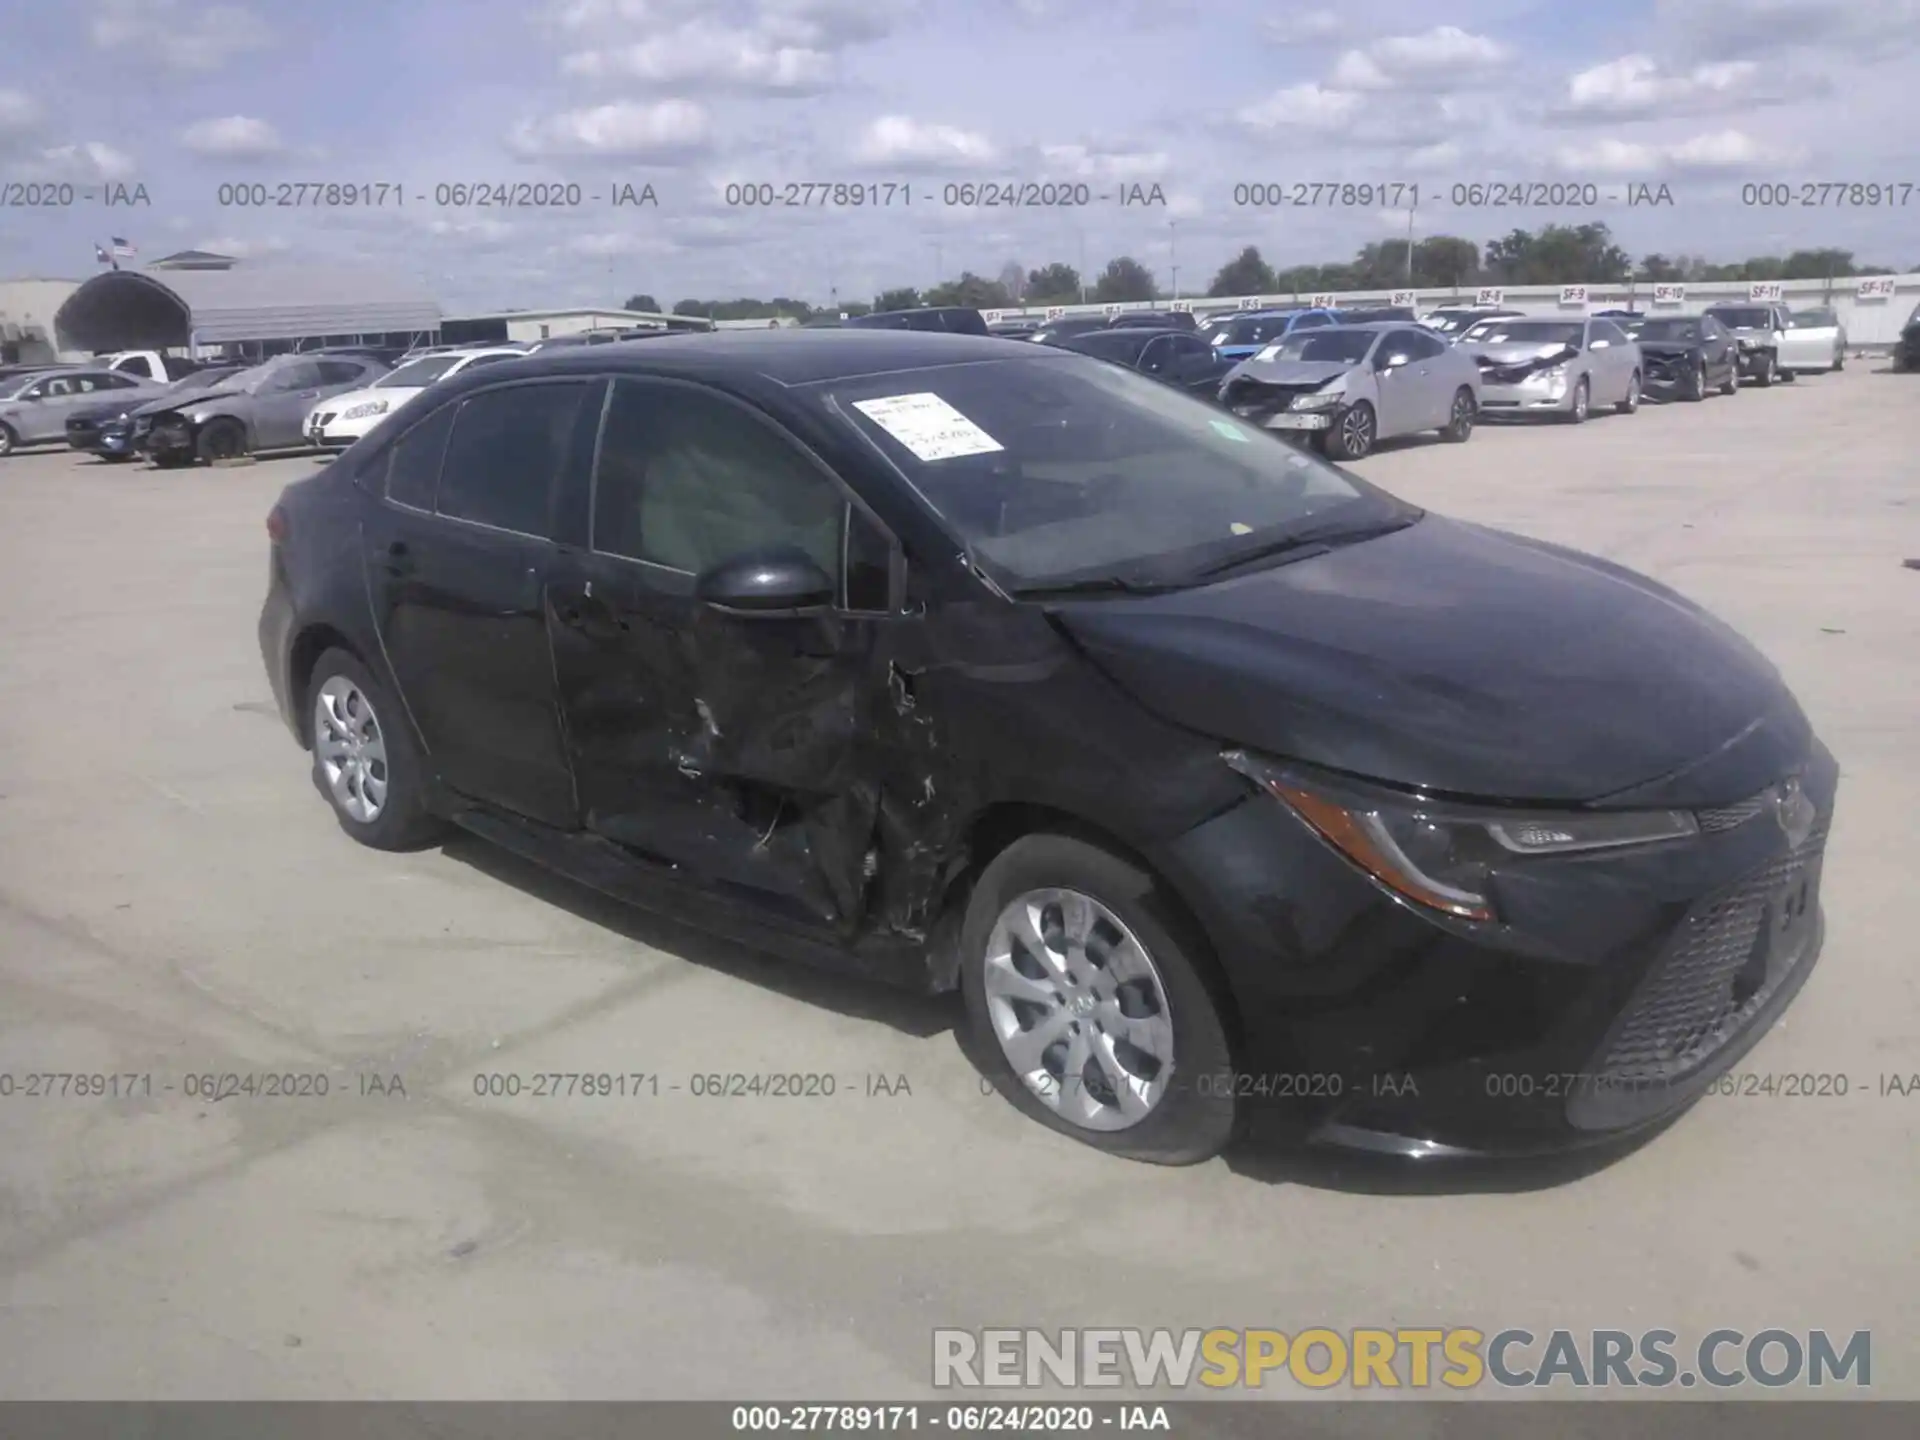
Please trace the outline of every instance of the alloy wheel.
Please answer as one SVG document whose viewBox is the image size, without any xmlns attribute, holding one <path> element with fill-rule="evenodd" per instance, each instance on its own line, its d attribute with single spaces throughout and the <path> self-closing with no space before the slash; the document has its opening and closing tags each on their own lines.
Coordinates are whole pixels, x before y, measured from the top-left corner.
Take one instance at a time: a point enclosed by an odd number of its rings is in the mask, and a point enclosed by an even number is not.
<svg viewBox="0 0 1920 1440">
<path fill-rule="evenodd" d="M 389 772 L 386 747 L 377 716 L 365 693 L 346 675 L 333 675 L 322 685 L 315 699 L 313 736 L 314 748 L 333 801 L 343 814 L 359 824 L 370 824 L 381 816 L 388 792 Z"/>
<path fill-rule="evenodd" d="M 1577 386 L 1572 401 L 1571 416 L 1577 422 L 1584 421 L 1588 415 L 1590 391 L 1586 381 L 1582 380 Z"/>
<path fill-rule="evenodd" d="M 1373 439 L 1373 421 L 1371 409 L 1362 405 L 1357 405 L 1347 411 L 1341 422 L 1342 446 L 1350 456 L 1359 457 L 1369 453 Z"/>
<path fill-rule="evenodd" d="M 1088 895 L 1065 889 L 1042 889 L 1023 893 L 1004 908 L 988 936 L 983 977 L 987 1012 L 1004 1057 L 1031 1094 L 1064 1120 L 1082 1129 L 1107 1132 L 1129 1129 L 1147 1118 L 1165 1097 L 1174 1071 L 1174 1036 L 1166 988 L 1146 948 L 1110 908 Z"/>
<path fill-rule="evenodd" d="M 14 433 L 5 423 L 0 423 L 0 456 L 6 456 L 11 454 L 16 442 Z"/>
<path fill-rule="evenodd" d="M 1456 394 L 1453 404 L 1451 422 L 1454 432 L 1464 438 L 1471 430 L 1474 423 L 1474 408 L 1471 398 L 1464 394 Z"/>
</svg>

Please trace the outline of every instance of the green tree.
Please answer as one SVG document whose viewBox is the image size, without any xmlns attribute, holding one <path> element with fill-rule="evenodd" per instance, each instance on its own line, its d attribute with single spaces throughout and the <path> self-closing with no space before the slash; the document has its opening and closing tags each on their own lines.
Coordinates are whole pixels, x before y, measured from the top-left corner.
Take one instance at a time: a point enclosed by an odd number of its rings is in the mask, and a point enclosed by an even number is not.
<svg viewBox="0 0 1920 1440">
<path fill-rule="evenodd" d="M 687 299 L 675 302 L 671 313 L 683 316 L 712 318 L 712 302 Z"/>
<path fill-rule="evenodd" d="M 1029 305 L 1059 305 L 1080 303 L 1084 287 L 1078 271 L 1070 265 L 1054 262 L 1032 271 L 1028 274 L 1026 300 Z"/>
<path fill-rule="evenodd" d="M 875 312 L 892 311 L 919 308 L 923 303 L 919 290 L 909 287 L 904 287 L 885 291 L 876 296 L 872 307 Z"/>
<path fill-rule="evenodd" d="M 662 313 L 659 303 L 652 295 L 642 293 L 629 296 L 622 308 L 632 311 L 638 311 L 652 313 Z"/>
<path fill-rule="evenodd" d="M 1207 294 L 1212 297 L 1221 297 L 1264 294 L 1274 291 L 1277 287 L 1274 273 L 1261 256 L 1257 247 L 1249 245 L 1219 270 L 1208 287 Z"/>
<path fill-rule="evenodd" d="M 1613 241 L 1609 227 L 1600 221 L 1574 226 L 1548 225 L 1537 234 L 1518 229 L 1488 244 L 1485 253 L 1486 269 L 1505 284 L 1538 285 L 1612 281 L 1626 278 L 1632 269 L 1629 255 Z"/>
<path fill-rule="evenodd" d="M 864 315 L 871 313 L 873 307 L 864 302 L 843 302 L 838 308 L 838 313 L 843 313 L 850 317 Z"/>
<path fill-rule="evenodd" d="M 1673 283 L 1683 281 L 1685 277 L 1683 263 L 1668 259 L 1665 255 L 1656 252 L 1643 256 L 1635 273 L 1636 279 L 1654 283 Z"/>
<path fill-rule="evenodd" d="M 1153 300 L 1158 290 L 1152 274 L 1146 267 L 1132 257 L 1122 256 L 1109 261 L 1093 288 L 1091 300 L 1096 303 L 1114 303 Z"/>
<path fill-rule="evenodd" d="M 1318 289 L 1322 267 L 1318 265 L 1296 265 L 1273 273 L 1270 283 L 1263 292 L 1284 293 L 1297 296 Z"/>
<path fill-rule="evenodd" d="M 1010 261 L 1003 266 L 998 275 L 998 281 L 1012 304 L 1019 304 L 1027 291 L 1027 273 L 1017 261 Z"/>
<path fill-rule="evenodd" d="M 1830 277 L 1850 277 L 1858 273 L 1854 264 L 1853 251 L 1829 248 L 1793 251 L 1782 262 L 1782 279 L 1822 279 Z"/>
<path fill-rule="evenodd" d="M 1014 303 L 1003 285 L 997 280 L 990 280 L 970 272 L 964 272 L 957 280 L 946 282 L 927 291 L 926 304 L 940 306 L 964 306 L 976 308 L 1006 308 Z"/>
<path fill-rule="evenodd" d="M 1473 241 L 1450 235 L 1434 235 L 1416 242 L 1414 249 L 1414 284 L 1420 287 L 1457 286 L 1477 279 L 1481 262 L 1480 247 Z"/>
</svg>

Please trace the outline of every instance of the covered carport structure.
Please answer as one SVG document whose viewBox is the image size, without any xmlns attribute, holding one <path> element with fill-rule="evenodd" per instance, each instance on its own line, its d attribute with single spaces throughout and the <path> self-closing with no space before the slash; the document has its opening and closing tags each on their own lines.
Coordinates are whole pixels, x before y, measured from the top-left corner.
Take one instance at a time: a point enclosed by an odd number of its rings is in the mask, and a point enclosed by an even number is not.
<svg viewBox="0 0 1920 1440">
<path fill-rule="evenodd" d="M 60 348 L 98 353 L 129 349 L 185 349 L 214 345 L 269 351 L 302 348 L 302 343 L 404 343 L 437 333 L 442 315 L 438 302 L 408 280 L 381 272 L 304 266 L 236 267 L 227 270 L 107 271 L 86 280 L 66 300 L 53 317 Z"/>
</svg>

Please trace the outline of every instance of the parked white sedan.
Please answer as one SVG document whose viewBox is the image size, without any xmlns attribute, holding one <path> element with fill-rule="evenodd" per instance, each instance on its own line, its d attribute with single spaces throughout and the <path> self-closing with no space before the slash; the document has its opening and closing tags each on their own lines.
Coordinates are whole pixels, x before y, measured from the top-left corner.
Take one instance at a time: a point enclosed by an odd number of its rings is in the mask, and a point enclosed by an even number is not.
<svg viewBox="0 0 1920 1440">
<path fill-rule="evenodd" d="M 524 357 L 526 351 L 514 348 L 479 347 L 424 356 L 387 372 L 372 386 L 327 398 L 309 413 L 303 430 L 314 445 L 335 451 L 350 446 L 390 414 L 431 385 L 471 366 Z"/>
<path fill-rule="evenodd" d="M 1843 368 L 1847 337 L 1836 311 L 1830 308 L 1815 308 L 1790 312 L 1791 327 L 1785 331 L 1778 362 L 1780 370 L 1790 374 L 1835 371 Z"/>
</svg>

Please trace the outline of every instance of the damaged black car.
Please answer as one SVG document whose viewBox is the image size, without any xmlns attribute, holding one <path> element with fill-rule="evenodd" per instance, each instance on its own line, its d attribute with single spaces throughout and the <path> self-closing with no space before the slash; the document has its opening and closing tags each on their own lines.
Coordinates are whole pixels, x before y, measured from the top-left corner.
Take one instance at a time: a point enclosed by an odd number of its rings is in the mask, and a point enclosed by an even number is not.
<svg viewBox="0 0 1920 1440">
<path fill-rule="evenodd" d="M 1734 395 L 1738 391 L 1740 356 L 1734 336 L 1710 314 L 1692 317 L 1676 316 L 1648 318 L 1630 327 L 1642 353 L 1646 394 L 1654 398 L 1699 401 L 1716 388 L 1722 395 Z"/>
<path fill-rule="evenodd" d="M 1773 666 L 1729 628 L 1671 590 L 1598 558 L 1426 512 L 1198 400 L 1092 357 L 1016 341 L 864 331 L 790 329 L 579 349 L 456 377 L 284 492 L 268 517 L 270 582 L 258 632 L 273 693 L 342 829 L 374 848 L 416 848 L 458 827 L 621 898 L 789 958 L 838 965 L 923 991 L 960 991 L 970 1051 L 1009 1100 L 1042 1124 L 1107 1151 L 1170 1165 L 1212 1157 L 1257 1119 L 1280 1117 L 1289 1136 L 1409 1155 L 1551 1151 L 1636 1134 L 1684 1110 L 1771 1025 L 1807 978 L 1821 946 L 1820 869 L 1837 768 Z"/>
</svg>

